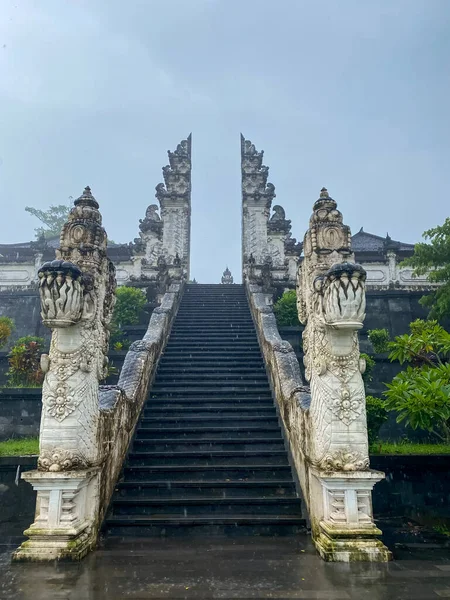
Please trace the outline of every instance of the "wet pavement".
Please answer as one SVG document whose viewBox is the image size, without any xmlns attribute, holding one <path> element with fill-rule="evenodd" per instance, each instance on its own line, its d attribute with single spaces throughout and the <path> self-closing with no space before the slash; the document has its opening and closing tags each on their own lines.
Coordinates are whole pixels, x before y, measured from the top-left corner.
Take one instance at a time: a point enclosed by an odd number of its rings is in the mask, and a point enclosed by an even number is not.
<svg viewBox="0 0 450 600">
<path fill-rule="evenodd" d="M 0 600 L 104 600 L 162 598 L 270 598 L 335 600 L 339 599 L 404 600 L 450 598 L 450 553 L 431 549 L 408 554 L 388 564 L 353 563 L 349 565 L 324 563 L 316 554 L 309 538 L 262 538 L 254 538 L 109 540 L 79 563 L 29 564 L 10 564 L 10 553 L 14 546 L 6 544 L 0 547 Z"/>
</svg>

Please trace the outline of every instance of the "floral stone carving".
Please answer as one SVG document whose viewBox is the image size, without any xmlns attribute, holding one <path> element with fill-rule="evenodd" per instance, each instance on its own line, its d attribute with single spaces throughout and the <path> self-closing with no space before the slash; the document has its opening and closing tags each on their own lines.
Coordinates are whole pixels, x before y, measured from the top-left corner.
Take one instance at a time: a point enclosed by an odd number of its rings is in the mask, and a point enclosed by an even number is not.
<svg viewBox="0 0 450 600">
<path fill-rule="evenodd" d="M 86 464 L 82 457 L 70 451 L 54 449 L 55 450 L 46 450 L 41 453 L 38 460 L 38 470 L 53 472 L 68 471 L 86 468 Z"/>
</svg>

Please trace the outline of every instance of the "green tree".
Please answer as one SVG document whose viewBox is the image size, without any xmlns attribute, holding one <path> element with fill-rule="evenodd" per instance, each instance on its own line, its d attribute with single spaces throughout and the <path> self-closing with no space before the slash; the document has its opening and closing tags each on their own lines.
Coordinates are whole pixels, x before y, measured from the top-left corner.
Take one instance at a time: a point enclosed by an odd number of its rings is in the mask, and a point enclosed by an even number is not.
<svg viewBox="0 0 450 600">
<path fill-rule="evenodd" d="M 67 220 L 71 206 L 60 204 L 62 205 L 52 205 L 46 211 L 27 206 L 25 211 L 36 217 L 44 225 L 35 229 L 37 240 L 43 236 L 47 239 L 53 238 L 59 235 L 63 226 Z"/>
<path fill-rule="evenodd" d="M 387 387 L 386 395 L 386 407 L 398 413 L 397 422 L 403 421 L 414 429 L 419 428 L 427 431 L 442 441 L 450 444 L 450 334 L 435 321 L 417 320 L 410 324 L 410 334 L 398 336 L 388 344 L 390 352 L 389 357 L 391 361 L 397 360 L 402 364 L 408 363 L 407 368 L 398 374 Z"/>
<path fill-rule="evenodd" d="M 142 310 L 147 301 L 145 293 L 140 289 L 126 286 L 122 286 L 116 289 L 116 303 L 114 309 L 113 316 L 110 325 L 110 342 L 112 347 L 117 351 L 129 348 L 129 343 L 122 329 L 123 326 L 138 324 Z"/>
<path fill-rule="evenodd" d="M 428 243 L 422 242 L 415 245 L 414 254 L 412 257 L 402 262 L 402 265 L 413 267 L 413 275 L 418 276 L 428 274 L 428 280 L 433 283 L 441 283 L 439 288 L 422 297 L 421 304 L 430 308 L 430 317 L 440 319 L 450 316 L 450 216 L 445 220 L 444 224 L 428 230 L 423 233 L 424 238 L 431 241 Z"/>
<path fill-rule="evenodd" d="M 140 313 L 146 303 L 146 295 L 141 289 L 127 286 L 122 286 L 117 288 L 116 293 L 116 302 L 113 313 L 112 324 L 119 328 L 122 326 L 131 325 L 135 325 L 139 323 Z"/>
</svg>

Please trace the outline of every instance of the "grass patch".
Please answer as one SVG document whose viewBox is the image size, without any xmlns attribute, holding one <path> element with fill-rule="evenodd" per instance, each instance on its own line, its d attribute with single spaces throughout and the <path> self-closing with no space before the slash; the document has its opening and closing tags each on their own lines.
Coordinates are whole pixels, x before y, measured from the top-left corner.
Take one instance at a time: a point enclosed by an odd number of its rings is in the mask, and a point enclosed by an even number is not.
<svg viewBox="0 0 450 600">
<path fill-rule="evenodd" d="M 450 444 L 415 443 L 406 441 L 397 443 L 391 442 L 375 442 L 370 447 L 370 454 L 375 455 L 429 455 L 450 454 Z"/>
<path fill-rule="evenodd" d="M 0 442 L 0 456 L 14 456 L 35 455 L 39 453 L 39 438 L 35 437 L 31 438 L 13 439 Z"/>
</svg>

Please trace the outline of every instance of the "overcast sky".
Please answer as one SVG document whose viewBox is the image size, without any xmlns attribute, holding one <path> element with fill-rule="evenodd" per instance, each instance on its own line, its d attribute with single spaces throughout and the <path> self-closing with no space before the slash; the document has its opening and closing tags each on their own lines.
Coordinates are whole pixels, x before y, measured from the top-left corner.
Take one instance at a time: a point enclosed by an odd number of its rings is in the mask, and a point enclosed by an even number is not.
<svg viewBox="0 0 450 600">
<path fill-rule="evenodd" d="M 99 202 L 109 236 L 117 242 L 128 242 L 138 235 L 138 221 L 154 200 L 154 186 L 162 180 L 161 169 L 167 162 L 167 152 L 192 131 L 193 139 L 192 239 L 191 272 L 199 282 L 218 282 L 226 263 L 240 280 L 240 131 L 262 150 L 278 195 L 275 201 L 285 207 L 295 237 L 303 239 L 313 203 L 324 185 L 335 199 L 354 233 L 362 226 L 367 231 L 408 242 L 418 241 L 423 230 L 442 222 L 449 213 L 450 163 L 450 0 L 441 0 L 23 0 L 0 0 L 0 198 L 2 210 L 0 242 L 9 243 L 31 239 L 38 222 L 23 210 L 27 204 L 43 209 L 79 196 L 88 184 Z"/>
</svg>

